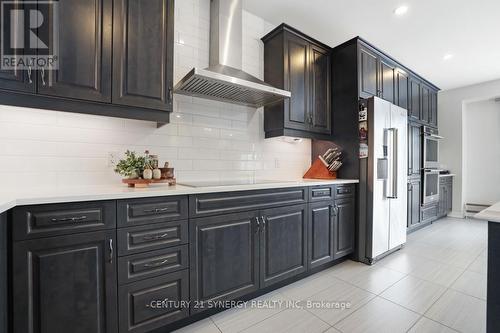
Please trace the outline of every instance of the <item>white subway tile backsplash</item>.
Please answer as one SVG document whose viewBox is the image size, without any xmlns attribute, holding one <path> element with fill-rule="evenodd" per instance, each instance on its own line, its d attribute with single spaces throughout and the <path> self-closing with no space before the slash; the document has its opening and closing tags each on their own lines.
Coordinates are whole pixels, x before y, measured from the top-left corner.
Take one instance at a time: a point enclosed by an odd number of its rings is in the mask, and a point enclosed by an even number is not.
<svg viewBox="0 0 500 333">
<path fill-rule="evenodd" d="M 171 123 L 159 128 L 151 122 L 6 106 L 0 105 L 0 171 L 9 175 L 3 179 L 2 186 L 58 187 L 110 184 L 120 182 L 120 176 L 115 174 L 108 160 L 110 154 L 121 155 L 129 148 L 141 154 L 146 150 L 159 156 L 161 163 L 169 161 L 179 181 L 233 179 L 295 179 L 301 177 L 310 164 L 311 145 L 309 140 L 293 144 L 277 139 L 264 140 L 263 123 L 263 110 L 176 94 L 174 98 L 174 111 L 171 115 Z M 179 80 L 194 67 L 208 68 L 209 58 L 209 38 L 210 0 L 183 0 L 176 2 L 174 80 Z M 258 78 L 263 79 L 263 44 L 259 39 L 272 29 L 273 25 L 252 14 L 243 12 L 243 69 Z"/>
</svg>

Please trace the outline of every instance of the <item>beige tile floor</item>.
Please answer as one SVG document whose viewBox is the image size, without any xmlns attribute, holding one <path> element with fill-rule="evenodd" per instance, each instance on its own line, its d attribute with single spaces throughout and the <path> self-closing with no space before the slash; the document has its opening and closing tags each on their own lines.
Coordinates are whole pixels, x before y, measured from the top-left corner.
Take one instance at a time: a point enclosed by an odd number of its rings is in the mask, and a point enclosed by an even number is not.
<svg viewBox="0 0 500 333">
<path fill-rule="evenodd" d="M 370 267 L 353 261 L 348 261 L 263 296 L 258 300 L 266 301 L 301 300 L 300 307 L 284 306 L 268 309 L 256 308 L 230 309 L 177 331 L 183 333 L 193 332 L 203 333 L 262 332 L 284 333 L 297 332 L 355 333 L 359 332 L 392 333 L 404 332 L 419 333 L 450 332 L 477 333 L 486 332 L 486 265 L 487 223 L 479 221 L 445 218 L 426 228 L 411 234 L 405 247 Z M 311 307 L 307 304 L 335 304 L 331 302 L 350 303 L 347 307 L 339 308 Z"/>
</svg>

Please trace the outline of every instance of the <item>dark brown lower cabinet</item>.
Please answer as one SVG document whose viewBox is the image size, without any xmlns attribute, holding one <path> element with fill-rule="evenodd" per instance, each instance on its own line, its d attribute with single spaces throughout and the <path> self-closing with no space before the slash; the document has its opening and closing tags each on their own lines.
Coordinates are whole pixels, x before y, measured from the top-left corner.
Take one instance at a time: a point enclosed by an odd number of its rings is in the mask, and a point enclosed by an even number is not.
<svg viewBox="0 0 500 333">
<path fill-rule="evenodd" d="M 421 222 L 421 181 L 420 177 L 415 179 L 409 180 L 408 185 L 408 194 L 407 199 L 408 205 L 407 215 L 407 228 L 409 229 L 417 227 Z"/>
<path fill-rule="evenodd" d="M 335 226 L 334 213 L 334 200 L 327 201 L 312 203 L 310 204 L 309 213 L 308 242 L 308 260 L 309 268 L 313 268 L 332 261 L 334 260 L 334 230 Z"/>
<path fill-rule="evenodd" d="M 39 333 L 65 332 L 69 330 L 73 333 L 117 333 L 117 307 L 116 258 L 114 249 L 115 239 L 115 231 L 101 231 L 33 240 L 15 243 L 13 249 L 13 320 L 13 331 L 17 333 Z"/>
<path fill-rule="evenodd" d="M 9 272 L 7 262 L 8 264 L 8 240 L 7 213 L 2 213 L 0 216 L 0 332 L 8 332 L 9 320 L 8 316 L 9 310 L 9 301 L 8 276 Z"/>
<path fill-rule="evenodd" d="M 293 206 L 270 209 L 261 211 L 261 217 L 260 258 L 260 287 L 266 287 L 289 278 L 297 275 L 306 271 L 307 267 L 307 205 L 303 204 Z"/>
<path fill-rule="evenodd" d="M 249 212 L 194 219 L 190 220 L 190 295 L 192 301 L 205 302 L 233 299 L 258 290 L 259 286 L 259 244 L 258 211 Z M 193 308 L 191 312 L 201 312 L 203 308 Z"/>
<path fill-rule="evenodd" d="M 307 267 L 307 204 L 301 204 L 264 210 L 195 219 L 190 221 L 190 244 L 191 300 L 202 302 L 234 299 L 258 290 L 297 275 L 306 271 Z M 192 309 L 196 312 L 203 309 Z"/>
<path fill-rule="evenodd" d="M 186 317 L 189 315 L 189 308 L 186 301 L 189 299 L 189 274 L 187 270 L 181 271 L 161 276 L 156 278 L 148 279 L 120 287 L 119 296 L 119 303 L 120 333 L 130 332 L 137 333 L 145 333 L 169 324 Z"/>
<path fill-rule="evenodd" d="M 448 215 L 452 210 L 452 203 L 453 177 L 447 176 L 449 177 L 440 177 L 440 183 L 439 187 L 440 189 L 439 196 L 438 213 L 438 217 L 444 217 Z"/>
<path fill-rule="evenodd" d="M 355 244 L 355 218 L 356 210 L 355 197 L 340 199 L 335 200 L 334 211 L 335 216 L 334 217 L 334 259 L 338 259 L 347 255 L 353 252 Z"/>
</svg>

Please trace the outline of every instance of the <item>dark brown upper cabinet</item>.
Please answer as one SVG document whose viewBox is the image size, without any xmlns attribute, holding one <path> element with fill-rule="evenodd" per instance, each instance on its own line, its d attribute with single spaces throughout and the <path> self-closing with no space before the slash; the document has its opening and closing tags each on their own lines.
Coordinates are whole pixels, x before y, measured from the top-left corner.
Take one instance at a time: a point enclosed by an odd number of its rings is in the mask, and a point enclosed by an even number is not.
<svg viewBox="0 0 500 333">
<path fill-rule="evenodd" d="M 428 124 L 430 121 L 430 110 L 431 112 L 430 103 L 430 88 L 424 84 L 421 87 L 421 116 L 420 120 L 424 121 L 423 122 Z"/>
<path fill-rule="evenodd" d="M 410 119 L 418 121 L 421 119 L 421 107 L 422 103 L 421 94 L 421 84 L 420 80 L 415 77 L 410 77 L 409 84 L 409 103 L 408 114 Z"/>
<path fill-rule="evenodd" d="M 377 54 L 366 48 L 360 46 L 359 55 L 359 79 L 360 89 L 359 94 L 361 98 L 368 98 L 372 96 L 378 96 L 379 86 L 378 82 L 379 80 L 378 62 L 378 58 Z"/>
<path fill-rule="evenodd" d="M 58 70 L 0 70 L 0 104 L 72 112 L 154 121 L 160 124 L 168 123 L 172 109 L 173 89 L 174 13 L 174 0 L 58 0 L 59 11 L 58 20 L 48 8 L 40 7 L 46 24 L 43 29 L 57 29 L 58 53 Z M 30 18 L 26 13 L 25 20 Z"/>
<path fill-rule="evenodd" d="M 421 136 L 422 130 L 422 124 L 415 122 L 409 122 L 408 125 L 408 176 L 420 176 L 423 163 L 422 162 L 422 155 L 423 151 L 422 146 L 422 140 Z"/>
<path fill-rule="evenodd" d="M 438 114 L 437 110 L 438 106 L 437 107 L 438 99 L 438 95 L 437 91 L 433 90 L 431 90 L 430 95 L 430 116 L 429 124 L 434 127 L 438 128 Z"/>
<path fill-rule="evenodd" d="M 311 96 L 310 100 L 311 106 L 311 123 L 310 123 L 312 132 L 317 133 L 331 134 L 331 61 L 330 50 L 311 44 L 310 50 L 311 60 L 311 82 Z"/>
<path fill-rule="evenodd" d="M 59 0 L 59 13 L 57 22 L 59 53 L 58 51 L 59 66 L 58 70 L 46 71 L 42 70 L 38 71 L 37 89 L 39 94 L 100 102 L 111 103 L 111 81 L 112 5 L 112 0 Z M 52 13 L 44 13 L 44 17 L 51 19 L 55 17 Z"/>
<path fill-rule="evenodd" d="M 263 38 L 264 46 L 264 78 L 266 82 L 278 88 L 290 91 L 292 95 L 291 98 L 265 107 L 264 123 L 266 138 L 280 136 L 293 136 L 311 138 L 328 138 L 331 134 L 331 48 L 305 35 L 283 23 Z"/>
<path fill-rule="evenodd" d="M 387 59 L 380 58 L 379 64 L 380 78 L 380 82 L 379 97 L 388 101 L 395 104 L 395 87 L 396 71 L 395 64 L 391 61 Z"/>
<path fill-rule="evenodd" d="M 34 93 L 36 90 L 36 71 L 32 69 L 26 70 L 12 70 L 0 69 L 0 89 Z M 11 26 L 10 22 L 2 22 L 5 36 L 11 36 Z M 20 1 L 16 5 L 16 9 L 22 10 L 24 7 Z M 4 9 L 3 5 L 8 2 L 12 2 L 13 1 L 0 0 L 0 4 Z M 18 49 L 16 54 L 20 56 L 24 55 L 21 49 Z M 25 20 L 29 19 L 28 14 L 25 14 Z M 10 16 L 6 16 L 6 19 L 10 20 Z"/>
<path fill-rule="evenodd" d="M 113 59 L 113 103 L 168 111 L 172 111 L 173 87 L 173 74 L 174 0 L 114 0 Z"/>
<path fill-rule="evenodd" d="M 405 109 L 408 109 L 409 102 L 408 93 L 409 78 L 407 73 L 402 70 L 398 69 L 396 70 L 395 93 L 395 104 Z"/>
<path fill-rule="evenodd" d="M 390 102 L 395 103 L 395 92 L 396 66 L 394 62 L 368 47 L 360 46 L 359 51 L 359 62 L 358 66 L 359 82 L 359 96 L 362 98 L 369 98 L 373 96 L 377 96 Z"/>
</svg>

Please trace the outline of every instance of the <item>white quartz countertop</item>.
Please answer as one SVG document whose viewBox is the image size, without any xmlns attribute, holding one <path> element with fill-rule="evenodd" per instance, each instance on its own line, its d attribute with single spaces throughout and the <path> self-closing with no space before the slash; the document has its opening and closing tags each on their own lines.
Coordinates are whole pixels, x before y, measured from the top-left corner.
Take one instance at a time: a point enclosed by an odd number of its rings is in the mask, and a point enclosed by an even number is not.
<svg viewBox="0 0 500 333">
<path fill-rule="evenodd" d="M 484 220 L 492 222 L 496 222 L 500 223 L 500 202 L 497 203 L 482 211 L 474 216 L 477 219 Z"/>
<path fill-rule="evenodd" d="M 0 189 L 0 213 L 4 212 L 16 206 L 39 204 L 91 201 L 102 200 L 109 200 L 152 197 L 197 194 L 238 191 L 296 187 L 338 184 L 346 184 L 359 183 L 359 180 L 346 179 L 328 180 L 301 180 L 283 182 L 285 181 L 268 182 L 260 184 L 236 185 L 204 187 L 195 188 L 181 185 L 169 186 L 162 184 L 153 185 L 147 188 L 129 188 L 125 185 L 119 184 L 108 186 L 78 187 L 35 189 Z"/>
<path fill-rule="evenodd" d="M 453 177 L 456 175 L 451 173 L 449 174 L 440 174 L 439 177 Z"/>
</svg>

